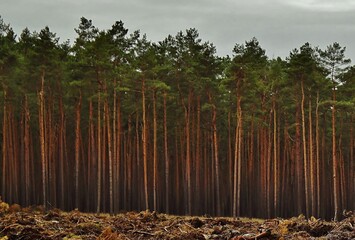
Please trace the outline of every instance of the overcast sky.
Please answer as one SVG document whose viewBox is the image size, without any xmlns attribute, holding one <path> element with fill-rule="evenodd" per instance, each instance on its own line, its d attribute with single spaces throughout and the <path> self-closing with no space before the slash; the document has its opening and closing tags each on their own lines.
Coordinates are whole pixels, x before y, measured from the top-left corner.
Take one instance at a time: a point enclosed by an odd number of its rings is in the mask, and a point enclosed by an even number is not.
<svg viewBox="0 0 355 240">
<path fill-rule="evenodd" d="M 222 56 L 232 55 L 232 49 L 236 43 L 243 43 L 255 36 L 270 58 L 279 56 L 286 57 L 292 49 L 301 47 L 305 42 L 309 42 L 314 46 L 324 48 L 334 42 L 338 42 L 347 48 L 346 55 L 355 62 L 355 0 L 125 0 L 0 0 L 0 14 L 6 23 L 10 24 L 18 35 L 26 26 L 32 31 L 39 31 L 47 26 L 63 41 L 70 39 L 72 43 L 76 36 L 74 29 L 79 25 L 80 17 L 84 17 L 93 20 L 94 25 L 101 30 L 109 29 L 116 20 L 122 20 L 127 28 L 132 32 L 138 30 L 147 34 L 148 39 L 156 42 L 162 40 L 169 34 L 174 35 L 179 31 L 194 27 L 198 30 L 203 41 L 210 41 L 216 46 L 218 54 Z"/>
</svg>

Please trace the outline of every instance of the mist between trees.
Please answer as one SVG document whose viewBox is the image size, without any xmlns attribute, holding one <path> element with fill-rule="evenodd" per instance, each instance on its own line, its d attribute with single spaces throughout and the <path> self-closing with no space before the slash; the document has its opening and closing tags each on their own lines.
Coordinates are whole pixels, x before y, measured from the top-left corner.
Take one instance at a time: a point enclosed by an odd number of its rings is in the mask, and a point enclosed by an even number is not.
<svg viewBox="0 0 355 240">
<path fill-rule="evenodd" d="M 154 44 L 138 31 L 129 33 L 120 20 L 107 30 L 98 30 L 89 19 L 82 17 L 76 30 L 77 36 L 74 43 L 59 43 L 57 36 L 46 27 L 37 33 L 25 28 L 18 38 L 9 25 L 0 18 L 1 141 L 1 196 L 4 201 L 24 206 L 41 205 L 69 210 L 76 208 L 82 211 L 115 213 L 125 211 L 149 209 L 173 214 L 266 217 L 286 217 L 300 215 L 339 219 L 343 210 L 355 210 L 354 184 L 355 68 L 345 56 L 345 48 L 334 42 L 323 51 L 307 43 L 291 51 L 288 58 L 268 59 L 256 38 L 234 46 L 233 57 L 218 57 L 214 45 L 200 39 L 196 28 L 183 31 Z"/>
</svg>

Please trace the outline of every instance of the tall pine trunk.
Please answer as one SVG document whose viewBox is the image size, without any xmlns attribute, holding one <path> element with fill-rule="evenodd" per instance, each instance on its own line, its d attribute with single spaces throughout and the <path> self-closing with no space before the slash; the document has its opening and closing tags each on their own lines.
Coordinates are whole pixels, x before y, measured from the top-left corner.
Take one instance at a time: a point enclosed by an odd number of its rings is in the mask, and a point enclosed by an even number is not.
<svg viewBox="0 0 355 240">
<path fill-rule="evenodd" d="M 278 152 L 277 130 L 277 120 L 276 103 L 275 98 L 274 96 L 272 100 L 273 116 L 273 159 L 274 167 L 273 165 L 274 175 L 274 180 L 273 178 L 274 184 L 274 190 L 273 188 L 274 194 L 274 201 L 273 199 L 274 205 L 274 216 L 278 216 L 278 211 L 279 199 L 278 201 L 279 190 L 278 181 L 279 177 L 279 173 Z"/>
<path fill-rule="evenodd" d="M 301 137 L 300 116 L 300 110 L 299 106 L 296 106 L 296 112 L 295 116 L 296 120 L 295 133 L 295 169 L 297 192 L 297 214 L 301 214 L 303 211 L 303 203 L 302 205 L 303 199 L 302 187 L 303 177 L 303 170 L 302 172 L 303 165 L 301 161 Z"/>
<path fill-rule="evenodd" d="M 316 141 L 316 174 L 317 202 L 317 214 L 318 218 L 320 216 L 321 200 L 321 182 L 320 173 L 321 175 L 320 168 L 320 155 L 319 130 L 319 93 L 317 90 L 316 109 L 316 113 L 315 111 L 316 117 L 316 127 L 315 131 L 316 131 L 315 135 Z"/>
<path fill-rule="evenodd" d="M 120 202 L 121 203 L 120 199 L 121 199 L 120 191 L 121 181 L 121 171 L 122 153 L 121 149 L 122 137 L 122 131 L 121 127 L 122 123 L 121 114 L 121 99 L 119 94 L 117 97 L 117 106 L 116 104 L 117 117 L 116 122 L 117 120 L 116 127 L 117 125 L 116 147 L 115 145 L 116 151 L 116 156 L 115 161 L 116 165 L 115 169 L 116 173 L 115 180 L 116 185 L 115 189 L 117 194 L 116 195 L 115 193 L 117 205 L 116 203 L 117 210 L 121 208 Z M 139 155 L 139 151 L 135 154 Z"/>
<path fill-rule="evenodd" d="M 144 187 L 145 205 L 145 209 L 149 209 L 149 204 L 148 185 L 148 165 L 147 146 L 147 131 L 146 112 L 145 92 L 145 80 L 143 77 L 142 82 L 141 90 L 142 96 L 142 121 L 143 126 L 142 133 L 142 139 L 143 155 L 143 159 L 144 179 Z"/>
<path fill-rule="evenodd" d="M 170 164 L 168 146 L 168 139 L 167 120 L 167 94 L 168 93 L 164 92 L 163 97 L 163 113 L 164 117 L 163 118 L 164 138 L 164 148 L 165 168 L 165 202 L 166 210 L 165 208 L 166 213 L 169 213 L 170 209 L 169 202 L 170 182 L 169 183 L 170 173 Z"/>
<path fill-rule="evenodd" d="M 310 186 L 311 200 L 310 204 L 311 208 L 311 212 L 312 216 L 316 216 L 316 206 L 315 201 L 316 197 L 315 180 L 314 178 L 315 174 L 315 168 L 313 152 L 313 135 L 312 116 L 312 99 L 310 95 L 309 97 L 309 154 L 310 174 Z"/>
<path fill-rule="evenodd" d="M 4 98 L 3 117 L 3 129 L 2 140 L 2 189 L 1 193 L 4 201 L 4 197 L 8 197 L 7 194 L 6 190 L 7 188 L 7 183 L 6 179 L 7 173 L 6 168 L 7 170 L 7 132 L 8 128 L 7 117 L 8 108 L 7 107 L 7 91 L 4 86 Z"/>
<path fill-rule="evenodd" d="M 99 89 L 98 94 L 98 107 L 97 112 L 98 110 L 97 119 L 97 212 L 98 214 L 101 210 L 101 165 L 102 167 L 101 158 L 101 92 Z"/>
<path fill-rule="evenodd" d="M 30 119 L 30 115 L 28 105 L 28 100 L 27 95 L 25 95 L 24 112 L 24 137 L 23 141 L 24 145 L 24 154 L 25 174 L 25 203 L 27 207 L 30 203 L 30 193 L 31 189 L 30 186 L 31 183 L 30 178 L 31 173 L 30 166 L 30 123 L 29 125 Z"/>
<path fill-rule="evenodd" d="M 79 183 L 79 176 L 80 156 L 80 132 L 81 112 L 81 108 L 82 100 L 81 93 L 80 91 L 79 96 L 79 97 L 76 108 L 76 116 L 75 135 L 75 208 L 79 208 L 80 206 L 80 202 Z"/>
<path fill-rule="evenodd" d="M 190 117 L 191 109 L 192 95 L 192 91 L 190 88 L 188 98 L 188 103 L 187 108 L 185 105 L 185 121 L 186 141 L 186 171 L 187 191 L 187 208 L 188 212 L 186 212 L 190 215 L 192 215 L 192 194 L 191 173 L 191 164 L 190 143 Z"/>
<path fill-rule="evenodd" d="M 211 93 L 208 93 L 208 95 L 209 101 L 212 106 L 212 127 L 213 137 L 212 135 L 213 141 L 213 159 L 215 171 L 216 181 L 216 195 L 217 203 L 216 201 L 217 215 L 220 216 L 221 214 L 221 205 L 220 194 L 221 196 L 220 187 L 219 167 L 218 151 L 218 147 L 217 128 L 217 112 L 215 104 L 213 103 Z"/>
<path fill-rule="evenodd" d="M 197 97 L 197 117 L 196 122 L 197 120 L 196 127 L 196 143 L 195 152 L 196 150 L 195 159 L 196 166 L 195 179 L 196 192 L 195 197 L 195 209 L 198 214 L 201 212 L 201 203 L 200 205 L 201 197 L 201 97 L 199 94 Z"/>
<path fill-rule="evenodd" d="M 337 170 L 338 168 L 338 162 L 336 152 L 336 110 L 335 106 L 336 96 L 336 88 L 334 85 L 333 90 L 333 102 L 334 102 L 332 106 L 332 160 L 333 180 L 333 191 L 334 211 L 334 220 L 337 221 L 339 217 L 339 201 L 338 176 Z"/>
<path fill-rule="evenodd" d="M 154 89 L 153 96 L 153 196 L 154 202 L 153 207 L 154 211 L 157 211 L 157 194 L 158 188 L 157 190 L 158 178 L 158 159 L 157 152 L 158 154 L 157 147 L 157 127 L 156 100 L 156 92 Z"/>
<path fill-rule="evenodd" d="M 109 210 L 110 214 L 113 214 L 113 169 L 112 150 L 112 144 L 111 133 L 109 107 L 107 99 L 105 99 L 105 104 L 104 108 L 106 124 L 107 132 L 107 139 L 108 157 L 108 161 L 109 181 Z M 107 90 L 105 85 L 105 91 L 107 94 Z"/>
<path fill-rule="evenodd" d="M 234 184 L 233 195 L 233 217 L 241 216 L 240 215 L 240 204 L 241 182 L 241 143 L 242 121 L 241 99 L 241 97 L 239 91 L 240 81 L 239 79 L 237 82 L 237 119 L 236 130 L 235 135 L 236 133 L 235 144 L 234 166 L 233 186 Z"/>
<path fill-rule="evenodd" d="M 302 131 L 303 149 L 303 153 L 304 181 L 305 195 L 306 211 L 306 215 L 308 218 L 309 214 L 309 199 L 308 180 L 308 171 L 307 152 L 306 132 L 305 120 L 305 116 L 304 105 L 305 100 L 304 87 L 304 83 L 302 78 L 301 83 L 301 92 L 302 96 L 301 103 L 301 107 L 302 127 Z"/>
<path fill-rule="evenodd" d="M 44 120 L 45 116 L 44 111 L 45 106 L 44 99 L 44 88 L 45 70 L 42 70 L 41 79 L 41 88 L 40 90 L 38 99 L 39 103 L 39 128 L 40 146 L 42 174 L 42 195 L 43 205 L 46 209 L 47 207 L 47 163 L 46 154 L 45 135 L 45 131 Z"/>
</svg>

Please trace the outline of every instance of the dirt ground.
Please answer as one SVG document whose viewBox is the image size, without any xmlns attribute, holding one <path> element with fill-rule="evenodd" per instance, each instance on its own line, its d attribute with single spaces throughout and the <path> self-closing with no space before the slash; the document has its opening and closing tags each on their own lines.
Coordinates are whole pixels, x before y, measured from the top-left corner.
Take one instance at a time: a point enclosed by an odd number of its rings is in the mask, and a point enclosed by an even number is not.
<svg viewBox="0 0 355 240">
<path fill-rule="evenodd" d="M 82 213 L 78 211 L 64 212 L 54 209 L 47 212 L 40 208 L 32 208 L 22 209 L 18 206 L 13 206 L 0 213 L 0 240 L 21 239 L 103 239 L 107 240 L 122 239 L 198 239 L 206 240 L 211 239 L 241 240 L 250 239 L 355 239 L 355 215 L 351 212 L 347 218 L 339 222 L 328 222 L 313 218 L 307 220 L 302 216 L 296 218 L 263 220 L 202 217 L 190 217 L 174 216 L 147 211 L 141 212 L 131 212 L 111 216 L 107 214 L 94 214 Z"/>
</svg>

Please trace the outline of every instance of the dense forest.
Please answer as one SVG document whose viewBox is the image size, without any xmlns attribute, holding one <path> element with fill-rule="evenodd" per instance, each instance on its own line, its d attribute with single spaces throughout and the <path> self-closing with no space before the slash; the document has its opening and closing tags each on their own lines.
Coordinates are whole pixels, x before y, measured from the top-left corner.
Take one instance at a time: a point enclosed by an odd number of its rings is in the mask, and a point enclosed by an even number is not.
<svg viewBox="0 0 355 240">
<path fill-rule="evenodd" d="M 343 210 L 355 210 L 354 174 L 355 80 L 355 68 L 346 57 L 345 48 L 334 42 L 323 50 L 307 43 L 291 51 L 286 59 L 269 59 L 256 38 L 234 46 L 233 56 L 219 57 L 213 44 L 200 39 L 197 29 L 187 29 L 156 43 L 150 41 L 138 31 L 129 32 L 121 21 L 115 22 L 110 29 L 100 30 L 88 19 L 82 17 L 76 30 L 77 36 L 73 44 L 69 42 L 60 43 L 58 38 L 47 26 L 39 32 L 24 29 L 18 37 L 9 25 L 0 17 L 0 114 L 1 120 L 0 193 L 2 200 L 24 206 L 43 205 L 48 208 L 75 209 L 90 212 L 116 212 L 147 209 L 176 214 L 226 216 L 244 216 L 268 218 L 277 216 L 286 217 L 300 215 L 339 219 Z"/>
</svg>

